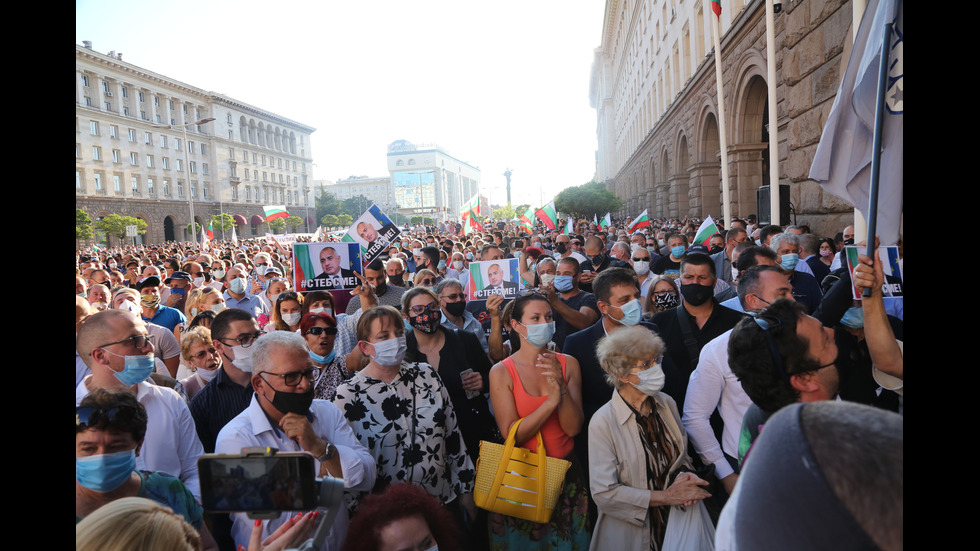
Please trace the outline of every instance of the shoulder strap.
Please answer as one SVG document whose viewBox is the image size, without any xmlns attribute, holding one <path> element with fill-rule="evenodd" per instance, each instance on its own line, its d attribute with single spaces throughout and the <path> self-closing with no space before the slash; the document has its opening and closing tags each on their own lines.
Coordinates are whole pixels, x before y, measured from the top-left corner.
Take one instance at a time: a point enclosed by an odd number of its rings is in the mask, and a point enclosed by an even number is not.
<svg viewBox="0 0 980 551">
<path fill-rule="evenodd" d="M 699 358 L 699 351 L 697 347 L 697 339 L 694 337 L 691 325 L 690 315 L 682 305 L 678 305 L 675 309 L 679 328 L 681 330 L 685 346 L 688 350 L 690 367 L 692 371 L 696 368 Z"/>
</svg>

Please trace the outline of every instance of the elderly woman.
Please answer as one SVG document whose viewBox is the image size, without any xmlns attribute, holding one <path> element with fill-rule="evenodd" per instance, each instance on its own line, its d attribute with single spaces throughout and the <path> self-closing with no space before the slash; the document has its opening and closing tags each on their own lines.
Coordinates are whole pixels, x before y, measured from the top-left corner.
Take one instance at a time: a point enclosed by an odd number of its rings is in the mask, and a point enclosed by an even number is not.
<svg viewBox="0 0 980 551">
<path fill-rule="evenodd" d="M 403 360 L 407 349 L 404 320 L 398 310 L 390 306 L 377 306 L 364 312 L 357 323 L 358 348 L 365 357 L 370 358 L 368 365 L 338 387 L 334 401 L 344 414 L 358 438 L 376 460 L 378 471 L 374 490 L 379 491 L 397 481 L 414 482 L 454 510 L 464 509 L 472 518 L 477 513 L 472 496 L 474 467 L 462 438 L 449 392 L 436 372 L 426 363 L 410 363 Z"/>
<path fill-rule="evenodd" d="M 166 473 L 136 470 L 136 461 L 146 433 L 147 418 L 146 411 L 133 394 L 126 391 L 113 392 L 102 389 L 93 389 L 76 408 L 76 523 L 107 503 L 126 497 L 145 497 L 169 507 L 199 531 L 206 548 L 217 548 L 203 521 L 203 510 L 191 493 L 180 480 Z"/>
<path fill-rule="evenodd" d="M 188 400 L 192 399 L 211 380 L 218 374 L 222 361 L 220 356 L 213 346 L 209 328 L 200 326 L 195 326 L 184 332 L 181 341 L 181 357 L 195 372 L 180 381 Z"/>
<path fill-rule="evenodd" d="M 314 398 L 332 401 L 336 393 L 336 389 L 339 384 L 350 378 L 351 372 L 347 370 L 345 357 L 335 354 L 334 348 L 337 332 L 336 321 L 326 313 L 308 313 L 303 318 L 300 324 L 300 332 L 306 341 L 314 367 L 320 369 L 320 374 L 314 385 Z"/>
<path fill-rule="evenodd" d="M 421 269 L 415 274 L 414 281 L 414 287 L 425 287 L 434 288 L 438 282 L 439 279 L 435 272 L 429 269 Z"/>
<path fill-rule="evenodd" d="M 673 398 L 659 392 L 665 382 L 661 363 L 664 345 L 660 337 L 642 326 L 620 328 L 599 341 L 597 355 L 609 384 L 615 388 L 612 399 L 593 415 L 588 431 L 591 491 L 599 512 L 591 543 L 591 549 L 643 550 L 662 549 L 671 506 L 697 506 L 707 515 L 699 501 L 710 496 L 701 486 L 709 484 L 690 472 L 691 464 L 687 454 L 687 437 Z"/>
</svg>

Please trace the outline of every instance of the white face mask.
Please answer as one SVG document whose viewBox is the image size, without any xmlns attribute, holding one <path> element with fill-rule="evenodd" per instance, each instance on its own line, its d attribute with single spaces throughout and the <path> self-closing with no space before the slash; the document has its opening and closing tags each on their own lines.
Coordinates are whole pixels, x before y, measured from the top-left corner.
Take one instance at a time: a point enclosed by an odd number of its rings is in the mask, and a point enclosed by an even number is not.
<svg viewBox="0 0 980 551">
<path fill-rule="evenodd" d="M 662 389 L 665 381 L 665 376 L 661 364 L 657 363 L 647 369 L 636 374 L 641 382 L 637 384 L 630 383 L 638 390 L 649 396 L 654 396 Z"/>
<path fill-rule="evenodd" d="M 650 262 L 646 261 L 634 261 L 633 267 L 637 275 L 643 275 L 647 274 L 650 270 Z"/>
<path fill-rule="evenodd" d="M 731 268 L 732 277 L 732 281 L 736 281 L 738 278 L 739 274 L 739 270 L 733 266 Z"/>
<path fill-rule="evenodd" d="M 333 314 L 332 308 L 326 307 L 320 307 L 316 308 L 312 308 L 308 311 L 311 313 L 325 313 L 331 316 L 332 318 Z"/>
<path fill-rule="evenodd" d="M 300 321 L 302 317 L 302 313 L 287 313 L 281 315 L 282 319 L 287 325 L 292 326 L 297 325 Z"/>
<path fill-rule="evenodd" d="M 231 347 L 234 355 L 233 363 L 235 367 L 246 373 L 251 373 L 253 368 L 252 363 L 252 355 L 253 347 L 244 348 L 240 345 Z"/>
<path fill-rule="evenodd" d="M 201 288 L 204 284 L 204 278 L 203 276 L 201 277 L 197 277 L 193 279 L 193 285 L 197 288 Z"/>
<path fill-rule="evenodd" d="M 373 344 L 375 351 L 375 355 L 371 357 L 376 363 L 382 366 L 389 367 L 400 365 L 407 350 L 407 343 L 405 335 L 381 341 Z"/>
<path fill-rule="evenodd" d="M 458 271 L 462 269 L 464 264 L 463 261 L 459 260 L 454 260 L 452 264 L 454 269 Z"/>
</svg>

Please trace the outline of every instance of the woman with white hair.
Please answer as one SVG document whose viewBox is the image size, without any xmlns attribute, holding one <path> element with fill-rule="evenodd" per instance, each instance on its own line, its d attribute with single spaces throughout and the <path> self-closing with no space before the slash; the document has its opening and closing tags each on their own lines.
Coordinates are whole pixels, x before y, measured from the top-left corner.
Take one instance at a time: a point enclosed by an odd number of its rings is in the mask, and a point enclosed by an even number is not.
<svg viewBox="0 0 980 551">
<path fill-rule="evenodd" d="M 635 326 L 617 330 L 598 342 L 597 355 L 609 384 L 615 388 L 612 399 L 595 413 L 589 425 L 589 455 L 591 491 L 599 512 L 591 543 L 591 549 L 649 550 L 662 548 L 672 506 L 688 507 L 710 496 L 701 486 L 709 484 L 691 472 L 692 465 L 687 455 L 687 438 L 674 399 L 660 392 L 665 378 L 661 365 L 665 347 L 661 338 L 645 327 Z"/>
</svg>

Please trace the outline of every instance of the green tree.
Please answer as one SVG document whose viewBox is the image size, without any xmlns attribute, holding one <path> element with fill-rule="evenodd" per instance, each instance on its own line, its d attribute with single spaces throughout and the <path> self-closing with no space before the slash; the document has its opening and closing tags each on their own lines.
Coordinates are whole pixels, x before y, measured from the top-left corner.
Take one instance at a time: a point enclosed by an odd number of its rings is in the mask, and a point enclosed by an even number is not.
<svg viewBox="0 0 980 551">
<path fill-rule="evenodd" d="M 225 213 L 217 215 L 213 215 L 210 220 L 211 220 L 215 232 L 226 231 L 230 231 L 234 225 L 234 219 L 232 215 Z"/>
<path fill-rule="evenodd" d="M 127 216 L 122 216 L 115 214 L 110 214 L 97 221 L 94 225 L 95 229 L 103 233 L 120 238 L 126 238 L 126 227 L 133 225 L 137 226 L 137 233 L 141 235 L 146 233 L 147 227 L 147 223 L 143 220 L 138 218 Z"/>
<path fill-rule="evenodd" d="M 200 235 L 203 231 L 200 224 L 195 221 L 193 224 L 195 230 L 194 234 L 199 241 L 200 239 Z M 188 224 L 185 229 L 185 230 L 189 236 L 191 232 L 191 224 Z"/>
<path fill-rule="evenodd" d="M 511 206 L 503 206 L 492 211 L 492 218 L 499 219 L 510 220 L 516 217 L 517 213 L 516 209 Z"/>
<path fill-rule="evenodd" d="M 76 209 L 76 239 L 91 239 L 94 237 L 93 224 L 92 220 L 88 213 L 81 209 Z"/>
<path fill-rule="evenodd" d="M 286 224 L 290 230 L 294 232 L 303 225 L 303 219 L 298 216 L 291 216 L 286 219 Z"/>
<path fill-rule="evenodd" d="M 320 219 L 329 214 L 337 215 L 342 213 L 343 209 L 343 203 L 334 196 L 333 193 L 327 191 L 321 190 L 321 193 L 315 196 L 315 215 L 316 219 Z"/>
<path fill-rule="evenodd" d="M 266 221 L 269 227 L 273 232 L 283 230 L 286 226 L 286 220 L 283 218 L 277 218 L 270 221 Z"/>
<path fill-rule="evenodd" d="M 370 199 L 362 195 L 359 195 L 343 200 L 343 213 L 350 215 L 355 218 L 358 217 L 366 211 L 373 203 Z"/>
<path fill-rule="evenodd" d="M 583 185 L 567 188 L 558 194 L 555 199 L 555 208 L 564 214 L 579 217 L 590 217 L 594 214 L 603 215 L 607 212 L 614 212 L 622 209 L 622 201 L 606 188 L 604 183 L 592 181 Z"/>
<path fill-rule="evenodd" d="M 329 229 L 329 228 L 333 228 L 339 225 L 338 219 L 337 215 L 331 214 L 327 214 L 321 218 L 321 224 L 325 226 Z"/>
<path fill-rule="evenodd" d="M 354 217 L 346 213 L 338 215 L 337 220 L 338 222 L 338 226 L 345 227 L 349 227 L 353 223 Z"/>
</svg>

